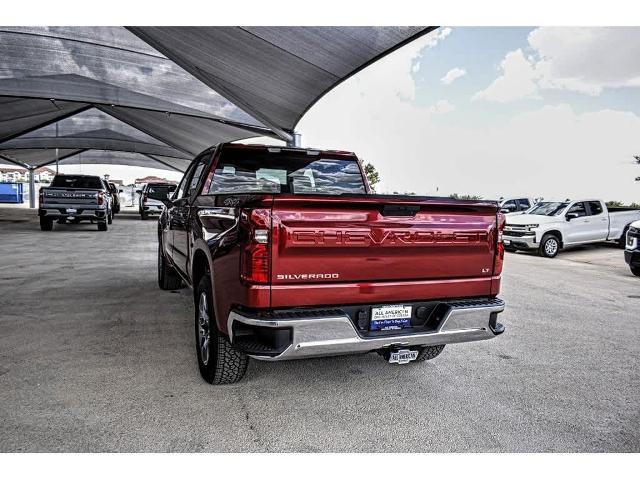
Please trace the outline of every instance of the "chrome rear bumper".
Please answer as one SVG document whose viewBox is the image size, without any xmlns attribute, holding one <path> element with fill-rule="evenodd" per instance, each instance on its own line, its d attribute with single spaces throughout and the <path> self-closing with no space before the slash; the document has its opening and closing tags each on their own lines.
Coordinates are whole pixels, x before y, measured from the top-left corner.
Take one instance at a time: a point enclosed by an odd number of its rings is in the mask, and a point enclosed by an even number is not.
<svg viewBox="0 0 640 480">
<path fill-rule="evenodd" d="M 233 343 L 233 326 L 235 322 L 258 327 L 275 328 L 291 328 L 293 333 L 293 342 L 283 352 L 275 356 L 251 355 L 253 358 L 270 361 L 368 352 L 388 348 L 435 345 L 476 341 L 490 339 L 504 332 L 504 327 L 496 322 L 497 314 L 504 310 L 504 302 L 498 299 L 483 302 L 471 301 L 458 301 L 446 302 L 450 307 L 437 329 L 427 332 L 400 334 L 396 333 L 386 335 L 366 338 L 359 334 L 348 316 L 343 315 L 277 319 L 254 318 L 232 311 L 229 315 L 227 324 L 231 342 Z"/>
</svg>

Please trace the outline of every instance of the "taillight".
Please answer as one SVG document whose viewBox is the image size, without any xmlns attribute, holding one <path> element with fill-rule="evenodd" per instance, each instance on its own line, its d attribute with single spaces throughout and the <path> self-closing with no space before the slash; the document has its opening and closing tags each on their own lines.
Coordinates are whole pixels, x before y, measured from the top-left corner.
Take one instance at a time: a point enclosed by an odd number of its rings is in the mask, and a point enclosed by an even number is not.
<svg viewBox="0 0 640 480">
<path fill-rule="evenodd" d="M 496 276 L 501 274 L 503 268 L 504 256 L 503 232 L 506 222 L 506 216 L 502 213 L 498 212 L 497 217 L 496 242 L 496 252 L 494 260 L 494 264 L 493 275 Z"/>
<path fill-rule="evenodd" d="M 44 203 L 44 192 L 45 191 L 41 190 L 39 192 L 39 203 L 41 207 Z"/>
<path fill-rule="evenodd" d="M 103 205 L 104 201 L 104 193 L 102 192 L 98 192 L 97 197 L 97 204 L 99 205 Z"/>
<path fill-rule="evenodd" d="M 142 198 L 142 202 L 145 203 L 146 203 L 148 198 L 147 194 L 144 194 Z"/>
<path fill-rule="evenodd" d="M 270 275 L 270 234 L 271 222 L 269 210 L 263 209 L 256 209 L 242 214 L 241 220 L 245 225 L 247 235 L 246 244 L 243 248 L 241 259 L 241 276 L 244 281 L 249 283 L 262 284 L 269 283 Z"/>
</svg>

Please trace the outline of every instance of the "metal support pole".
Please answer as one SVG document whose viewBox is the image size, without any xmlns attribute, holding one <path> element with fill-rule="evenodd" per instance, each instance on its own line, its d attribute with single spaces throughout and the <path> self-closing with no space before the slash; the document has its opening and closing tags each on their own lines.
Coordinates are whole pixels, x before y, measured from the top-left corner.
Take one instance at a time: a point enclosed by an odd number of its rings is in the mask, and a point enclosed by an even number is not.
<svg viewBox="0 0 640 480">
<path fill-rule="evenodd" d="M 56 172 L 56 176 L 59 172 L 59 150 L 57 147 L 55 150 L 55 158 Z M 58 136 L 59 131 L 58 128 L 58 122 L 56 122 L 56 139 Z"/>
<path fill-rule="evenodd" d="M 287 146 L 289 147 L 293 147 L 300 148 L 301 146 L 301 134 L 293 131 L 292 136 L 292 140 L 287 142 Z"/>
<path fill-rule="evenodd" d="M 35 208 L 36 199 L 35 198 L 35 167 L 31 167 L 28 169 L 29 173 L 29 204 L 30 208 Z"/>
</svg>

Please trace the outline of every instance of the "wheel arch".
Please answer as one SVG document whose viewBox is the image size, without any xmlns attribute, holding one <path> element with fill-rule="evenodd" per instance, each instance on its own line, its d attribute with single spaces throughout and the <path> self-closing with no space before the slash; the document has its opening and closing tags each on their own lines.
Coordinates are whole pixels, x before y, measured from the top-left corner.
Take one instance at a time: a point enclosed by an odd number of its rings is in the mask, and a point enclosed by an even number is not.
<svg viewBox="0 0 640 480">
<path fill-rule="evenodd" d="M 558 239 L 560 248 L 563 248 L 563 236 L 561 231 L 556 229 L 550 229 L 552 230 L 545 231 L 542 235 L 540 241 L 541 242 L 542 242 L 542 238 L 546 235 L 550 234 L 556 236 Z"/>
<path fill-rule="evenodd" d="M 194 295 L 201 278 L 206 274 L 211 274 L 211 268 L 208 256 L 202 249 L 198 248 L 194 252 L 192 260 L 191 269 L 191 279 L 194 291 Z"/>
</svg>

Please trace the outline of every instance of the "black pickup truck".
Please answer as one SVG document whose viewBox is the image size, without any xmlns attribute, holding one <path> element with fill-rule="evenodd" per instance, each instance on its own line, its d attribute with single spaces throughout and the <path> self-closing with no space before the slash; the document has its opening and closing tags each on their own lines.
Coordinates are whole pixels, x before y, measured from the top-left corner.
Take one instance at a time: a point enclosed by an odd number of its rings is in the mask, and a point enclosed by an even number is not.
<svg viewBox="0 0 640 480">
<path fill-rule="evenodd" d="M 97 221 L 98 231 L 106 231 L 113 218 L 111 194 L 105 181 L 98 176 L 82 175 L 62 175 L 58 174 L 54 178 L 50 186 L 39 190 L 39 212 L 41 231 L 52 231 L 54 219 L 61 223 L 69 222 L 76 223 L 85 220 Z"/>
</svg>

